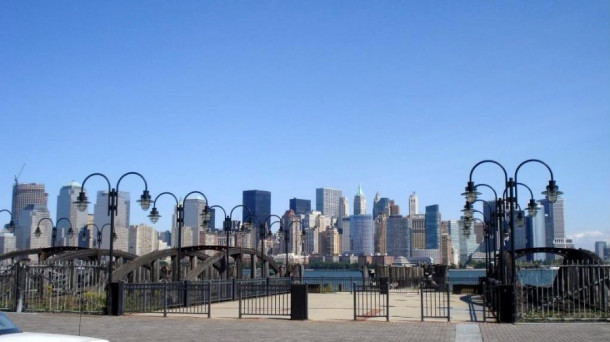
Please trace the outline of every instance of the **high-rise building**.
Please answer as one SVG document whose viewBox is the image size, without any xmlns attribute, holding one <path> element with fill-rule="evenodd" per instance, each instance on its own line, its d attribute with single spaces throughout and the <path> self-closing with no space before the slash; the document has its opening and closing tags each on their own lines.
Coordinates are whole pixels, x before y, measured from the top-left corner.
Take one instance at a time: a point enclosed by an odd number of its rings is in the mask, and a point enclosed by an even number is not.
<svg viewBox="0 0 610 342">
<path fill-rule="evenodd" d="M 316 188 L 316 210 L 321 212 L 324 216 L 339 218 L 340 217 L 339 212 L 339 200 L 342 195 L 342 191 L 328 188 Z"/>
<path fill-rule="evenodd" d="M 340 196 L 339 201 L 339 212 L 337 220 L 337 226 L 339 229 L 344 229 L 343 225 L 344 219 L 348 220 L 350 215 L 349 212 L 349 201 L 347 197 Z M 340 234 L 342 234 L 341 230 L 340 230 Z"/>
<path fill-rule="evenodd" d="M 4 231 L 0 233 L 0 254 L 3 254 L 15 251 L 16 249 L 16 239 L 13 233 L 11 233 L 7 231 Z"/>
<path fill-rule="evenodd" d="M 559 197 L 555 203 L 551 203 L 546 198 L 539 201 L 544 208 L 545 226 L 546 247 L 554 247 L 554 239 L 565 239 L 564 211 L 564 198 Z"/>
<path fill-rule="evenodd" d="M 294 211 L 296 215 L 304 215 L 309 212 L 311 211 L 311 200 L 294 198 L 289 200 L 289 209 Z"/>
<path fill-rule="evenodd" d="M 295 255 L 300 255 L 302 247 L 302 229 L 301 222 L 298 217 L 292 210 L 288 210 L 282 217 L 283 227 L 289 231 L 288 250 L 286 251 L 285 243 L 282 243 L 281 250 L 285 253 L 291 253 Z"/>
<path fill-rule="evenodd" d="M 271 203 L 271 192 L 260 190 L 248 190 L 243 192 L 243 197 L 242 204 L 248 208 L 254 216 L 251 221 L 255 224 L 263 224 L 262 220 L 266 219 L 266 223 L 269 228 L 271 225 Z M 246 222 L 250 220 L 248 209 L 244 209 L 242 212 L 242 221 Z M 260 245 L 260 238 L 259 234 L 256 234 L 255 239 L 256 246 Z"/>
<path fill-rule="evenodd" d="M 350 219 L 349 217 L 345 217 L 341 219 L 341 227 L 343 227 L 339 229 L 341 237 L 341 253 L 351 253 L 352 249 L 351 238 Z"/>
<path fill-rule="evenodd" d="M 362 215 L 366 214 L 366 199 L 364 194 L 360 185 L 359 185 L 357 194 L 355 195 L 354 200 L 354 215 Z"/>
<path fill-rule="evenodd" d="M 387 255 L 387 225 L 388 215 L 384 212 L 380 213 L 374 220 L 374 253 L 381 255 Z"/>
<path fill-rule="evenodd" d="M 426 228 L 425 215 L 421 214 L 417 214 L 415 215 L 409 215 L 408 219 L 411 235 L 411 250 L 417 249 L 420 250 L 426 248 Z"/>
<path fill-rule="evenodd" d="M 114 219 L 115 227 L 115 233 L 117 238 L 113 243 L 113 248 L 116 250 L 128 251 L 128 233 L 130 218 L 130 196 L 129 192 L 119 191 L 117 201 L 117 211 Z M 94 224 L 102 230 L 102 236 L 101 249 L 109 249 L 110 243 L 110 226 L 103 229 L 102 228 L 105 224 L 110 223 L 110 218 L 108 208 L 108 191 L 98 191 L 96 202 L 94 206 Z"/>
<path fill-rule="evenodd" d="M 83 230 L 87 227 L 89 214 L 78 210 L 75 203 L 81 190 L 81 185 L 75 182 L 71 182 L 61 188 L 57 200 L 56 222 L 57 232 L 57 237 L 56 246 L 78 246 L 79 242 L 79 238 L 82 234 Z M 67 233 L 71 225 L 74 233 L 71 239 L 67 237 Z M 70 221 L 61 220 L 61 218 L 66 218 Z"/>
<path fill-rule="evenodd" d="M 607 259 L 608 257 L 606 254 L 607 246 L 607 242 L 605 241 L 596 241 L 595 244 L 595 254 L 601 258 L 603 260 Z"/>
<path fill-rule="evenodd" d="M 418 203 L 418 197 L 416 193 L 414 191 L 409 197 L 409 216 L 419 215 L 418 210 L 419 210 Z"/>
<path fill-rule="evenodd" d="M 411 243 L 411 235 L 409 225 L 409 219 L 400 215 L 393 215 L 387 218 L 387 254 L 394 257 L 402 256 L 407 258 L 410 257 Z"/>
<path fill-rule="evenodd" d="M 436 249 L 440 248 L 440 230 L 441 216 L 440 211 L 438 205 L 432 205 L 426 206 L 425 219 L 425 233 L 426 249 Z"/>
<path fill-rule="evenodd" d="M 44 218 L 50 218 L 50 214 L 46 206 L 41 204 L 30 204 L 21 210 L 21 214 L 19 218 L 20 222 L 19 228 L 15 229 L 17 250 L 22 250 L 51 247 L 52 238 L 52 224 L 50 220 L 40 221 Z M 35 232 L 38 227 L 40 228 L 41 236 L 36 237 Z"/>
<path fill-rule="evenodd" d="M 139 256 L 147 254 L 159 249 L 158 248 L 159 241 L 157 232 L 154 227 L 144 224 L 138 225 L 133 225 L 129 227 L 129 243 L 128 252 Z"/>
<path fill-rule="evenodd" d="M 352 247 L 352 252 L 361 255 L 374 255 L 374 228 L 372 215 L 368 214 L 363 214 L 361 215 L 354 215 L 350 216 L 350 228 Z"/>
<path fill-rule="evenodd" d="M 537 206 L 537 212 L 535 216 L 526 216 L 526 237 L 527 239 L 526 248 L 545 247 L 546 245 L 546 241 L 545 216 L 545 212 L 544 207 L 538 203 Z M 542 261 L 546 259 L 545 253 L 535 253 L 537 254 L 527 256 L 529 261 L 536 260 Z"/>
<path fill-rule="evenodd" d="M 390 211 L 391 200 L 390 199 L 385 197 L 381 198 L 380 199 L 379 194 L 377 194 L 375 198 L 376 199 L 373 206 L 373 218 L 377 218 L 380 214 L 385 213 L 389 216 L 391 214 Z"/>
<path fill-rule="evenodd" d="M 21 216 L 21 212 L 27 205 L 42 205 L 47 208 L 48 195 L 45 191 L 45 185 L 33 183 L 28 184 L 22 183 L 15 183 L 13 187 L 12 209 L 11 210 L 13 216 L 13 220 L 16 227 L 20 227 L 19 220 Z"/>
<path fill-rule="evenodd" d="M 199 195 L 193 198 L 188 198 L 183 201 L 184 213 L 184 221 L 183 225 L 184 229 L 189 229 L 192 231 L 193 241 L 186 245 L 189 245 L 195 246 L 203 244 L 199 240 L 200 234 L 204 229 L 204 218 L 202 214 L 207 203 L 203 197 Z M 173 231 L 177 236 L 177 233 L 173 229 L 172 233 Z"/>
</svg>

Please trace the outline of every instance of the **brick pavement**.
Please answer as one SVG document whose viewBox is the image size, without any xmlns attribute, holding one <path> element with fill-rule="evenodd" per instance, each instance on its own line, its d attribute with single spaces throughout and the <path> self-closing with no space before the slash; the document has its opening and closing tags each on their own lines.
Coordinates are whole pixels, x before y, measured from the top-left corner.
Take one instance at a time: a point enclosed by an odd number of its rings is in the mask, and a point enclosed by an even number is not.
<svg viewBox="0 0 610 342">
<path fill-rule="evenodd" d="M 128 315 L 119 317 L 107 316 L 82 316 L 82 322 L 78 315 L 19 313 L 5 313 L 25 331 L 71 334 L 78 335 L 80 320 L 82 335 L 106 338 L 113 342 L 152 341 L 206 341 L 210 340 L 283 342 L 294 341 L 352 341 L 356 340 L 371 341 L 492 341 L 551 341 L 555 342 L 570 341 L 610 341 L 610 323 L 569 323 L 513 324 L 481 323 L 479 309 L 463 298 L 456 296 L 451 300 L 452 323 L 441 320 L 420 322 L 418 308 L 414 303 L 416 296 L 391 296 L 390 305 L 391 321 L 386 323 L 384 319 L 373 319 L 365 321 L 354 321 L 350 294 L 324 295 L 309 295 L 309 321 L 292 321 L 286 318 L 253 318 L 237 319 L 237 302 L 220 303 L 212 305 L 212 319 L 200 316 L 179 316 L 169 315 L 166 319 L 159 315 Z"/>
</svg>

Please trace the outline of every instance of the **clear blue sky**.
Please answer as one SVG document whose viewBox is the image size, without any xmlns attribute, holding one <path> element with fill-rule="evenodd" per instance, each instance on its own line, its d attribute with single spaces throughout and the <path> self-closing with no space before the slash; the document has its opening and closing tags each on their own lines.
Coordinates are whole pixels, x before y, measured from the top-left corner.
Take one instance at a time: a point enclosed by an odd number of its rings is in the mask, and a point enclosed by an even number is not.
<svg viewBox="0 0 610 342">
<path fill-rule="evenodd" d="M 10 208 L 13 177 L 26 164 L 19 181 L 45 183 L 53 218 L 59 187 L 73 180 L 80 182 L 91 172 L 104 172 L 114 183 L 126 171 L 138 171 L 147 178 L 152 195 L 168 190 L 180 197 L 193 190 L 205 192 L 211 203 L 231 207 L 241 202 L 242 190 L 257 189 L 272 191 L 272 212 L 281 216 L 292 197 L 311 199 L 315 206 L 315 187 L 333 187 L 353 199 L 361 183 L 370 207 L 375 193 L 395 200 L 406 214 L 410 192 L 418 192 L 421 211 L 425 205 L 439 204 L 443 219 L 458 219 L 464 201 L 461 195 L 473 164 L 484 159 L 498 160 L 511 174 L 522 160 L 539 157 L 550 165 L 565 197 L 566 232 L 580 247 L 593 248 L 593 240 L 610 240 L 610 1 L 434 1 L 176 1 L 4 1 L 0 3 L 0 112 L 2 152 L 0 208 Z M 533 163 L 519 171 L 519 179 L 541 194 L 549 178 L 547 170 Z M 485 164 L 475 172 L 475 182 L 502 188 L 502 171 Z M 173 205 L 168 197 L 157 205 L 164 216 L 155 227 L 167 230 Z M 143 186 L 134 178 L 127 178 L 120 186 L 137 198 Z M 132 223 L 147 222 L 144 211 L 132 210 Z M 87 182 L 89 192 L 104 189 L 101 178 Z"/>
</svg>

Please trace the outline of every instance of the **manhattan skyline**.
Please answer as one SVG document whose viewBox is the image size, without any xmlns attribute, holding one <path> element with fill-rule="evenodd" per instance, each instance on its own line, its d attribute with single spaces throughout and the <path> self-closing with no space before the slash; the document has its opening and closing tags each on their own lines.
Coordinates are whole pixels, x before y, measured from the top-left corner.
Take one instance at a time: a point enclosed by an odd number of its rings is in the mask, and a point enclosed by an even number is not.
<svg viewBox="0 0 610 342">
<path fill-rule="evenodd" d="M 0 209 L 10 209 L 14 177 L 19 174 L 19 183 L 45 183 L 51 216 L 55 216 L 56 201 L 61 187 L 97 171 L 106 174 L 114 186 L 122 173 L 135 170 L 145 176 L 152 196 L 168 190 L 180 197 L 195 190 L 204 192 L 211 203 L 230 208 L 241 203 L 243 190 L 255 189 L 271 191 L 271 214 L 283 215 L 291 198 L 315 200 L 315 189 L 325 187 L 341 190 L 351 201 L 361 183 L 370 213 L 375 192 L 396 201 L 405 215 L 412 191 L 418 193 L 420 208 L 438 204 L 443 219 L 459 219 L 464 202 L 462 195 L 471 169 L 479 160 L 492 159 L 504 165 L 511 177 L 520 162 L 535 157 L 549 164 L 565 200 L 565 233 L 577 246 L 593 250 L 594 240 L 610 241 L 610 130 L 610 4 L 605 1 L 572 2 L 556 1 L 496 3 L 312 2 L 203 3 L 189 1 L 178 3 L 0 3 L 0 70 L 4 81 L 0 91 L 3 154 L 0 172 Z M 519 173 L 519 181 L 529 185 L 538 201 L 550 175 L 541 165 L 526 165 Z M 502 192 L 503 173 L 496 167 L 480 166 L 472 177 L 476 183 L 487 183 Z M 135 198 L 144 190 L 141 181 L 127 177 L 119 187 Z M 173 205 L 165 201 L 158 206 L 163 216 L 155 227 L 168 227 Z M 131 224 L 151 223 L 135 204 L 131 211 Z M 90 198 L 107 186 L 100 179 L 85 184 Z M 520 191 L 520 205 L 528 203 L 524 192 Z M 484 191 L 483 200 L 493 196 Z"/>
</svg>

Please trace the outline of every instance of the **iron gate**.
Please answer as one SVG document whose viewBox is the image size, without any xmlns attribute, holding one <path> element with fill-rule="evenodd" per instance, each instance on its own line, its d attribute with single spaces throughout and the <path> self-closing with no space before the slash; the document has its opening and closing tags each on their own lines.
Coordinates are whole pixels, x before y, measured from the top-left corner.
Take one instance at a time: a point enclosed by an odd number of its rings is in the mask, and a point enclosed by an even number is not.
<svg viewBox="0 0 610 342">
<path fill-rule="evenodd" d="M 420 284 L 421 302 L 421 322 L 426 318 L 445 318 L 450 322 L 450 293 L 448 284 L 442 285 L 433 285 L 429 282 L 422 281 Z"/>
<path fill-rule="evenodd" d="M 389 321 L 389 297 L 388 278 L 381 278 L 379 284 L 361 285 L 353 284 L 354 308 L 354 320 L 361 318 L 386 317 L 386 321 Z"/>
</svg>

